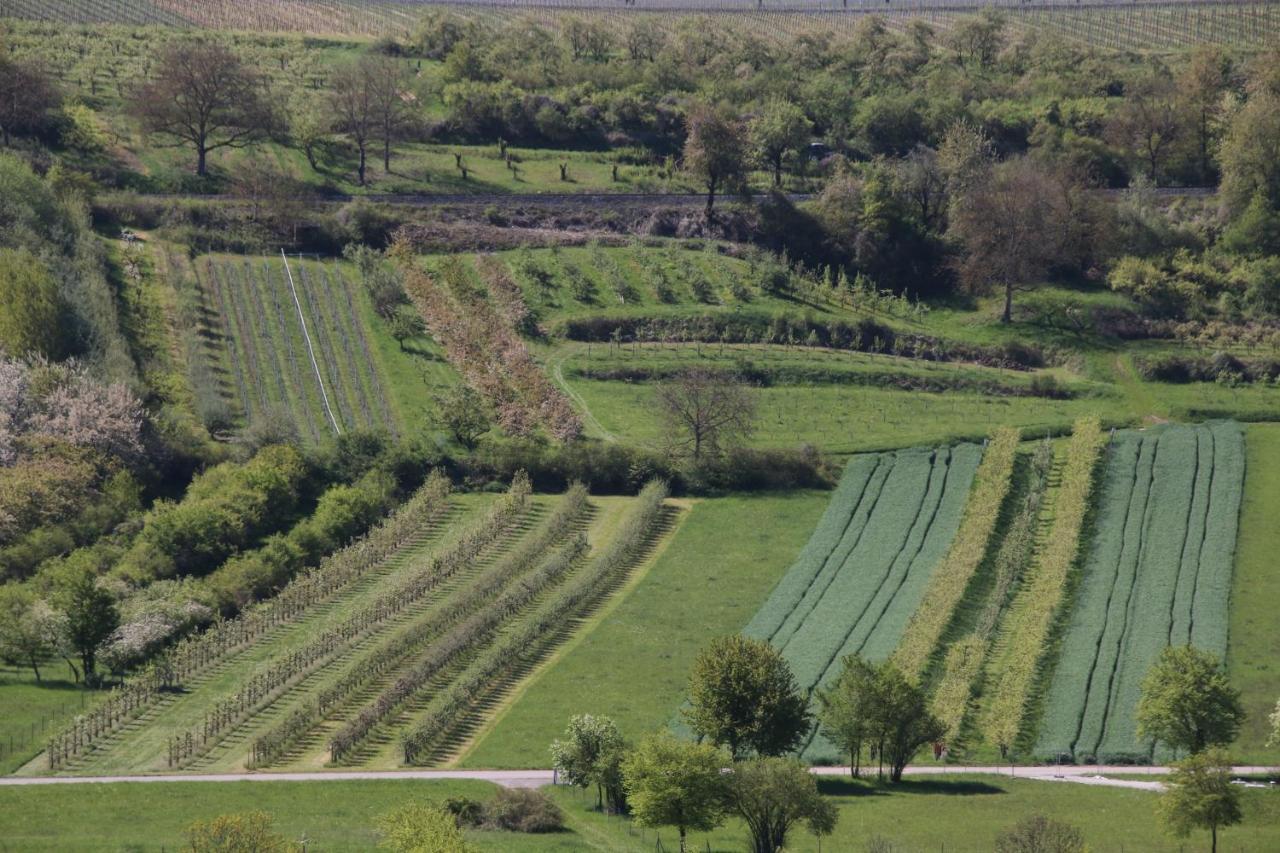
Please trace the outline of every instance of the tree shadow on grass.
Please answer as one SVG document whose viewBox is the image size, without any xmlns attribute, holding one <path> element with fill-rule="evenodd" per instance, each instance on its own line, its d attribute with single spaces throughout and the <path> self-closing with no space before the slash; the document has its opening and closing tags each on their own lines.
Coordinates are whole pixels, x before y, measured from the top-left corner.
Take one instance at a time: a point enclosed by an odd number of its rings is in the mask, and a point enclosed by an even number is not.
<svg viewBox="0 0 1280 853">
<path fill-rule="evenodd" d="M 856 780 L 825 777 L 818 780 L 819 789 L 824 795 L 852 797 L 891 795 L 981 795 L 1006 794 L 1005 790 L 995 785 L 976 780 L 908 780 L 895 784 L 870 779 Z"/>
</svg>

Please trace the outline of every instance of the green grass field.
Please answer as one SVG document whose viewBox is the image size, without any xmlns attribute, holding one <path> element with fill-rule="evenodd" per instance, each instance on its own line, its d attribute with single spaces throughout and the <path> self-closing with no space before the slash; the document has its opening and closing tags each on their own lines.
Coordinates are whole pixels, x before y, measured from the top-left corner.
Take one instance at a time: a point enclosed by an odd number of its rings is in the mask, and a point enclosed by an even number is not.
<svg viewBox="0 0 1280 853">
<path fill-rule="evenodd" d="M 0 788 L 0 849 L 28 851 L 75 851 L 129 850 L 144 853 L 181 849 L 186 825 L 224 813 L 263 810 L 273 815 L 275 828 L 291 840 L 305 839 L 311 851 L 366 851 L 376 846 L 375 817 L 406 802 L 462 796 L 484 800 L 496 789 L 489 783 L 470 781 L 330 781 L 140 784 L 136 783 Z M 991 851 L 996 835 L 1021 818 L 1041 814 L 1079 826 L 1094 853 L 1175 853 L 1208 848 L 1205 832 L 1181 842 L 1162 833 L 1155 814 L 1156 796 L 1150 792 L 991 776 L 955 774 L 912 778 L 893 788 L 833 779 L 820 781 L 823 792 L 834 800 L 839 816 L 835 832 L 820 845 L 825 851 L 863 851 L 874 837 L 889 841 L 893 850 L 974 853 Z M 566 815 L 567 831 L 542 836 L 472 831 L 469 838 L 484 850 L 538 853 L 545 851 L 596 851 L 634 853 L 675 849 L 675 832 L 637 828 L 629 819 L 609 818 L 593 810 L 595 794 L 565 787 L 549 791 Z M 1222 831 L 1219 848 L 1226 853 L 1263 853 L 1280 846 L 1280 799 L 1271 791 L 1245 790 L 1243 825 Z M 743 849 L 745 829 L 733 819 L 711 833 L 690 835 L 690 849 L 727 853 Z M 788 850 L 810 853 L 819 849 L 814 837 L 800 826 L 789 839 Z"/>
<path fill-rule="evenodd" d="M 1280 565 L 1275 557 L 1280 551 L 1280 529 L 1275 522 L 1277 509 L 1280 505 L 1280 425 L 1249 425 L 1246 437 L 1246 468 L 1231 599 L 1227 655 L 1228 672 L 1234 685 L 1241 690 L 1247 717 L 1234 753 L 1243 761 L 1280 763 L 1280 746 L 1267 748 L 1265 744 L 1269 734 L 1268 718 L 1280 696 L 1280 631 L 1276 630 L 1275 603 L 1280 600 Z"/>
<path fill-rule="evenodd" d="M 561 656 L 543 669 L 460 761 L 466 767 L 545 767 L 550 742 L 561 735 L 570 716 L 583 712 L 611 715 L 628 737 L 637 737 L 670 723 L 682 702 L 694 657 L 711 638 L 740 630 L 771 591 L 811 533 L 829 498 L 825 492 L 801 492 L 777 495 L 739 496 L 694 501 L 677 534 L 630 592 L 567 647 Z"/>
</svg>

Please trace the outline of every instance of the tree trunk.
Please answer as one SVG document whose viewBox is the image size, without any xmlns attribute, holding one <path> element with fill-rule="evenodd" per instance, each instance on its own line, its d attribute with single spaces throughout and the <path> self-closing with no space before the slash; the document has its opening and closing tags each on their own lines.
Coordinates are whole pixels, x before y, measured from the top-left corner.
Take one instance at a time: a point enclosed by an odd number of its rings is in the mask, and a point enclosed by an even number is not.
<svg viewBox="0 0 1280 853">
<path fill-rule="evenodd" d="M 683 826 L 679 826 L 679 847 L 680 853 L 686 853 L 686 828 Z"/>
<path fill-rule="evenodd" d="M 708 181 L 708 191 L 705 213 L 706 220 L 709 224 L 713 218 L 713 210 L 717 185 L 717 181 L 714 177 Z"/>
<path fill-rule="evenodd" d="M 91 649 L 81 652 L 81 661 L 84 678 L 86 685 L 92 686 L 91 681 L 96 680 L 95 665 L 95 652 Z"/>
<path fill-rule="evenodd" d="M 363 140 L 358 143 L 359 154 L 358 175 L 358 183 L 363 187 L 366 182 L 367 152 L 367 144 Z"/>
<path fill-rule="evenodd" d="M 1005 294 L 1004 307 L 1001 322 L 1005 324 L 1011 323 L 1012 317 L 1012 304 L 1014 287 L 1012 283 L 1005 284 Z"/>
<path fill-rule="evenodd" d="M 41 683 L 41 675 L 39 670 L 38 659 L 33 653 L 30 657 L 30 664 L 33 671 L 37 684 Z"/>
<path fill-rule="evenodd" d="M 207 151 L 203 145 L 197 145 L 198 155 L 197 175 L 200 177 L 207 177 Z"/>
<path fill-rule="evenodd" d="M 383 152 L 384 172 L 390 174 L 391 146 L 390 136 L 388 135 L 384 137 L 383 143 Z"/>
<path fill-rule="evenodd" d="M 70 658 L 64 658 L 64 660 L 72 671 L 74 680 L 77 684 L 81 679 L 81 674 L 80 672 Z"/>
<path fill-rule="evenodd" d="M 782 183 L 782 155 L 778 155 L 774 161 L 774 187 L 780 187 Z"/>
<path fill-rule="evenodd" d="M 304 153 L 312 170 L 317 172 L 319 171 L 316 159 L 315 147 L 314 144 L 309 144 L 304 147 Z"/>
<path fill-rule="evenodd" d="M 1211 853 L 1216 853 L 1217 849 L 1217 829 L 1216 825 L 1211 827 Z"/>
</svg>

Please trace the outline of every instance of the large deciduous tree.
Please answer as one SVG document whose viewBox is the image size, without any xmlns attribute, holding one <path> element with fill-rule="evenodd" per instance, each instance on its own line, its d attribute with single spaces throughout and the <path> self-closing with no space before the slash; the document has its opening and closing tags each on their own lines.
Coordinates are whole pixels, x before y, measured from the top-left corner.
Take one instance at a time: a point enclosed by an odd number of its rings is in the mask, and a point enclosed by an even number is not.
<svg viewBox="0 0 1280 853">
<path fill-rule="evenodd" d="M 1165 792 L 1159 800 L 1159 812 L 1169 832 L 1176 837 L 1185 838 L 1195 829 L 1209 830 L 1211 837 L 1211 852 L 1216 853 L 1219 829 L 1240 823 L 1243 819 L 1240 790 L 1231 782 L 1231 762 L 1225 754 L 1218 750 L 1210 750 L 1192 756 L 1175 764 L 1165 783 Z"/>
<path fill-rule="evenodd" d="M 1261 197 L 1270 210 L 1280 209 L 1280 94 L 1265 88 L 1250 93 L 1248 100 L 1233 116 L 1219 152 L 1219 159 L 1222 172 L 1221 195 L 1224 206 L 1230 214 L 1237 215 L 1246 209 L 1256 197 Z"/>
<path fill-rule="evenodd" d="M 993 165 L 965 178 L 961 192 L 952 201 L 949 233 L 959 244 L 962 251 L 957 267 L 963 283 L 974 292 L 993 291 L 1004 293 L 1002 322 L 1011 322 L 1014 292 L 1034 286 L 1057 266 L 1074 262 L 1091 251 L 1093 217 L 1081 178 L 1067 167 L 1052 168 L 1025 156 Z"/>
<path fill-rule="evenodd" d="M 756 409 L 750 390 L 734 377 L 706 369 L 690 368 L 659 387 L 656 400 L 665 417 L 668 442 L 672 452 L 688 455 L 696 464 L 707 456 L 719 453 L 722 448 L 748 436 L 754 428 Z"/>
<path fill-rule="evenodd" d="M 726 779 L 722 772 L 727 762 L 722 752 L 711 745 L 683 741 L 664 731 L 643 740 L 625 756 L 622 766 L 622 775 L 632 815 L 640 825 L 653 827 L 672 826 L 678 831 L 681 853 L 686 853 L 688 831 L 710 831 L 722 823 L 728 793 Z"/>
<path fill-rule="evenodd" d="M 926 694 L 918 687 L 909 681 L 891 660 L 875 666 L 853 654 L 843 659 L 841 673 L 830 687 L 818 692 L 819 718 L 827 735 L 849 752 L 854 775 L 858 774 L 863 748 L 879 763 L 879 775 L 883 779 L 885 763 L 889 765 L 890 781 L 900 782 L 906 765 L 926 745 L 940 740 L 945 735 L 945 726 L 930 713 Z"/>
<path fill-rule="evenodd" d="M 1183 128 L 1175 84 L 1172 78 L 1158 71 L 1154 71 L 1126 88 L 1125 97 L 1106 127 L 1106 134 L 1113 143 L 1128 152 L 1143 168 L 1152 182 L 1159 185 L 1166 159 L 1180 138 Z"/>
<path fill-rule="evenodd" d="M 199 40 L 183 40 L 169 44 L 161 50 L 150 79 L 139 87 L 132 97 L 132 111 L 147 132 L 169 139 L 175 145 L 192 147 L 197 157 L 196 175 L 207 176 L 207 154 L 218 149 L 243 147 L 262 140 L 273 132 L 276 118 L 266 80 L 262 75 L 245 65 L 234 52 L 222 44 Z"/>
<path fill-rule="evenodd" d="M 812 131 L 811 124 L 800 107 L 788 100 L 776 98 L 766 103 L 750 123 L 749 129 L 751 145 L 757 158 L 773 172 L 773 184 L 781 187 L 784 160 L 799 153 L 809 141 Z"/>
<path fill-rule="evenodd" d="M 60 102 L 60 93 L 50 77 L 40 65 L 10 57 L 0 44 L 0 139 L 6 148 L 11 145 L 11 136 L 38 132 L 48 123 L 50 113 Z"/>
<path fill-rule="evenodd" d="M 764 756 L 778 756 L 797 749 L 813 726 L 806 699 L 800 690 L 789 667 L 779 652 L 765 641 L 732 635 L 714 640 L 696 659 L 690 683 L 690 705 L 682 712 L 689 726 L 698 737 L 727 748 L 735 759 L 752 752 Z"/>
<path fill-rule="evenodd" d="M 692 108 L 688 117 L 688 133 L 683 153 L 684 169 L 707 189 L 706 217 L 709 222 L 713 216 L 716 196 L 719 191 L 740 185 L 745 178 L 748 156 L 748 143 L 746 131 L 738 117 L 725 107 L 700 103 Z"/>
<path fill-rule="evenodd" d="M 331 101 L 335 116 L 335 128 L 346 135 L 358 149 L 358 181 L 363 186 L 366 181 L 368 145 L 374 141 L 381 142 L 384 171 L 389 172 L 393 142 L 401 137 L 412 124 L 412 97 L 407 91 L 407 67 L 392 57 L 368 53 L 355 62 L 338 69 L 332 77 Z"/>
<path fill-rule="evenodd" d="M 1139 736 L 1150 738 L 1181 752 L 1194 754 L 1214 746 L 1224 746 L 1234 740 L 1244 717 L 1239 691 L 1232 687 L 1218 659 L 1213 655 L 1188 645 L 1165 648 L 1144 679 L 1137 711 Z"/>
<path fill-rule="evenodd" d="M 775 757 L 758 759 L 738 764 L 734 769 L 729 784 L 729 808 L 746 823 L 750 836 L 750 850 L 754 853 L 777 853 L 787 848 L 787 837 L 797 824 L 804 822 L 816 836 L 829 835 L 834 829 L 837 817 L 835 807 L 820 794 L 814 777 L 806 766 L 796 760 Z"/>
<path fill-rule="evenodd" d="M 57 607 L 66 617 L 67 640 L 80 658 L 85 684 L 95 684 L 97 680 L 95 665 L 99 647 L 112 635 L 120 621 L 113 596 L 99 584 L 97 572 L 88 564 L 67 565 L 67 572 L 55 599 Z"/>
</svg>

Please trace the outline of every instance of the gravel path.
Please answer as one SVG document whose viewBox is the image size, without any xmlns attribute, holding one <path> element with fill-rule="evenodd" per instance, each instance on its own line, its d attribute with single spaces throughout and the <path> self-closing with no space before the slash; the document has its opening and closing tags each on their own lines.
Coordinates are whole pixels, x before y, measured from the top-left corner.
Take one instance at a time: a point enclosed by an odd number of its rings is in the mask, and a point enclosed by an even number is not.
<svg viewBox="0 0 1280 853">
<path fill-rule="evenodd" d="M 126 783 L 278 781 L 428 780 L 475 780 L 491 782 L 509 788 L 534 788 L 553 783 L 555 774 L 550 770 L 532 769 L 528 770 L 412 770 L 390 771 L 326 771 L 287 773 L 173 774 L 85 777 L 64 776 L 34 777 L 0 777 L 0 786 Z M 1149 774 L 1156 777 L 1169 773 L 1169 767 L 1097 766 L 1011 766 L 962 767 L 912 766 L 905 770 L 906 775 L 929 775 L 976 774 L 1009 776 L 1040 781 L 1066 781 L 1086 784 L 1148 790 L 1162 790 L 1160 781 L 1109 778 L 1108 774 Z M 815 775 L 827 777 L 848 776 L 849 767 L 819 767 L 812 770 Z M 1236 775 L 1257 775 L 1274 772 L 1275 768 L 1256 766 L 1242 766 L 1234 768 Z"/>
</svg>

